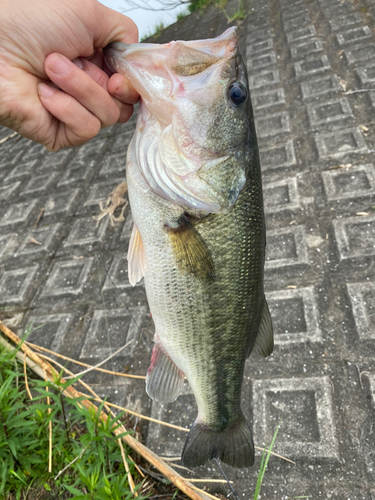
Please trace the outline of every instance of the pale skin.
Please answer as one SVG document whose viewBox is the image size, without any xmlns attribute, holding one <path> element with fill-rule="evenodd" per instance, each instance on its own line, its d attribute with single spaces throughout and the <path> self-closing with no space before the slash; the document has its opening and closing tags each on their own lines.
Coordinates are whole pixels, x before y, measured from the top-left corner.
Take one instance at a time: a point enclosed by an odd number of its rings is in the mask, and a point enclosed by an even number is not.
<svg viewBox="0 0 375 500">
<path fill-rule="evenodd" d="M 119 74 L 112 74 L 105 66 L 101 49 L 113 41 L 132 43 L 138 42 L 138 29 L 131 19 L 106 7 L 95 0 L 0 0 L 0 124 L 9 127 L 24 136 L 42 144 L 50 151 L 57 151 L 62 148 L 81 145 L 97 135 L 101 128 L 128 121 L 139 96 L 126 78 Z"/>
</svg>

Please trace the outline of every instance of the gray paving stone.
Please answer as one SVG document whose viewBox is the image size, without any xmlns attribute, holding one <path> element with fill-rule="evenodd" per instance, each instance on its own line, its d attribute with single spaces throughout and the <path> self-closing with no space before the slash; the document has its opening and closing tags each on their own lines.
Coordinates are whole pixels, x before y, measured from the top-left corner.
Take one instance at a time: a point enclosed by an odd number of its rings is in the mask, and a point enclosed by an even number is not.
<svg viewBox="0 0 375 500">
<path fill-rule="evenodd" d="M 314 104 L 310 104 L 307 106 L 307 110 L 310 123 L 312 129 L 321 128 L 344 127 L 350 125 L 354 118 L 349 102 L 347 98 L 342 98 L 329 101 L 325 103 Z"/>
<path fill-rule="evenodd" d="M 284 19 L 283 21 L 283 25 L 285 32 L 293 31 L 307 26 L 311 23 L 311 19 L 308 13 L 306 13 L 296 17 L 292 17 L 288 19 Z"/>
<path fill-rule="evenodd" d="M 120 175 L 124 175 L 125 171 L 126 161 L 126 154 L 120 155 L 114 155 L 106 156 L 104 160 L 101 168 L 99 172 L 99 177 L 106 177 L 114 175 L 117 177 Z"/>
<path fill-rule="evenodd" d="M 330 26 L 333 31 L 339 31 L 363 24 L 363 20 L 361 16 L 356 11 L 345 16 L 339 17 L 335 17 L 329 21 Z"/>
<path fill-rule="evenodd" d="M 15 234 L 9 233 L 7 234 L 0 234 L 0 255 L 1 263 L 5 262 L 5 256 L 8 254 L 13 253 L 18 244 L 17 235 Z"/>
<path fill-rule="evenodd" d="M 291 56 L 293 60 L 303 59 L 313 54 L 323 52 L 323 46 L 321 41 L 317 40 L 310 40 L 306 41 L 297 42 L 290 46 L 290 50 Z"/>
<path fill-rule="evenodd" d="M 63 227 L 61 223 L 57 223 L 55 224 L 49 224 L 35 229 L 31 229 L 27 231 L 15 253 L 14 258 L 20 257 L 25 262 L 28 258 L 37 259 L 45 258 L 51 251 L 55 245 L 59 230 Z"/>
<path fill-rule="evenodd" d="M 355 28 L 336 35 L 336 39 L 339 46 L 342 47 L 350 46 L 351 47 L 356 44 L 373 39 L 373 34 L 368 26 L 360 26 L 362 27 Z"/>
<path fill-rule="evenodd" d="M 333 201 L 342 201 L 346 203 L 348 199 L 357 198 L 364 199 L 368 198 L 372 199 L 375 195 L 375 172 L 373 164 L 366 164 L 343 169 L 333 170 L 322 172 L 322 176 L 325 190 L 328 200 Z"/>
<path fill-rule="evenodd" d="M 375 284 L 370 282 L 362 282 L 360 283 L 355 283 L 347 284 L 347 287 L 352 307 L 357 333 L 361 340 L 366 340 L 368 339 L 375 340 L 375 309 L 374 305 L 375 293 Z"/>
<path fill-rule="evenodd" d="M 78 218 L 74 221 L 70 232 L 63 246 L 70 252 L 71 248 L 68 247 L 78 246 L 79 247 L 87 245 L 92 245 L 96 243 L 101 243 L 104 241 L 110 222 L 109 218 L 107 217 L 101 220 L 99 224 L 91 217 L 85 217 L 81 218 Z"/>
<path fill-rule="evenodd" d="M 75 296 L 82 293 L 85 287 L 87 279 L 95 257 L 90 257 L 88 258 L 56 262 L 53 267 L 41 295 L 42 297 L 53 296 L 60 296 L 71 295 Z"/>
<path fill-rule="evenodd" d="M 282 134 L 290 133 L 290 123 L 289 114 L 286 112 L 282 112 L 280 113 L 275 113 L 269 116 L 259 117 L 256 121 L 256 126 L 257 134 L 258 138 L 263 138 L 270 137 Z"/>
<path fill-rule="evenodd" d="M 253 104 L 253 108 L 257 110 L 266 110 L 266 109 L 280 106 L 284 106 L 286 104 L 285 99 L 285 93 L 282 87 L 277 89 L 260 93 L 255 93 L 252 97 Z"/>
<path fill-rule="evenodd" d="M 322 133 L 315 135 L 315 141 L 318 152 L 319 159 L 336 158 L 340 158 L 348 154 L 355 153 L 359 154 L 362 153 L 366 153 L 368 149 L 360 128 L 354 128 L 336 132 Z"/>
<path fill-rule="evenodd" d="M 132 290 L 133 287 L 130 283 L 128 277 L 128 261 L 126 256 L 126 252 L 122 252 L 122 253 L 115 255 L 102 289 L 103 292 L 112 291 L 114 287 L 119 292 Z M 142 280 L 135 285 L 137 287 L 141 286 L 142 287 L 144 286 L 144 282 Z"/>
<path fill-rule="evenodd" d="M 270 38 L 263 41 L 253 42 L 252 42 L 250 38 L 247 48 L 247 53 L 249 54 L 253 54 L 255 55 L 264 52 L 268 52 L 273 49 L 273 40 L 274 39 Z"/>
<path fill-rule="evenodd" d="M 253 76 L 249 75 L 249 81 L 250 89 L 256 89 L 278 85 L 280 82 L 280 76 L 278 70 L 269 70 L 260 72 Z"/>
<path fill-rule="evenodd" d="M 301 40 L 314 37 L 317 35 L 315 28 L 313 25 L 312 25 L 299 29 L 297 29 L 291 32 L 287 33 L 286 38 L 287 36 L 287 41 L 289 44 Z"/>
<path fill-rule="evenodd" d="M 332 407 L 332 387 L 328 377 L 311 377 L 305 378 L 262 380 L 256 380 L 253 384 L 254 428 L 254 435 L 258 442 L 270 442 L 272 438 L 271 424 L 282 417 L 286 427 L 282 436 L 275 445 L 275 451 L 290 457 L 298 457 L 302 458 L 306 456 L 339 461 L 339 450 Z"/>
<path fill-rule="evenodd" d="M 119 354 L 119 358 L 127 357 L 131 358 L 136 347 L 136 343 L 139 337 L 142 326 L 142 319 L 147 312 L 147 308 L 143 306 L 136 308 L 130 308 L 127 310 L 123 308 L 115 309 L 97 309 L 94 313 L 87 331 L 86 337 L 81 351 L 80 358 L 89 359 L 104 359 L 119 349 L 127 343 L 130 342 L 129 346 L 123 352 Z"/>
<path fill-rule="evenodd" d="M 297 62 L 293 64 L 295 73 L 297 79 L 305 79 L 310 78 L 323 73 L 326 73 L 331 70 L 331 67 L 327 56 L 325 55 L 310 61 Z"/>
<path fill-rule="evenodd" d="M 359 80 L 362 87 L 374 86 L 375 82 L 375 65 L 371 64 L 367 65 L 369 66 L 361 67 L 360 67 L 354 70 Z"/>
<path fill-rule="evenodd" d="M 45 191 L 47 191 L 56 180 L 58 175 L 57 173 L 48 173 L 50 174 L 45 174 L 33 176 L 30 179 L 26 184 L 24 189 L 20 193 L 21 196 L 38 196 Z"/>
<path fill-rule="evenodd" d="M 6 271 L 3 271 L 0 275 L 0 288 L 2 292 L 2 304 L 7 305 L 23 305 L 25 301 L 28 297 L 32 288 L 34 278 L 38 270 L 38 264 L 33 266 Z"/>
<path fill-rule="evenodd" d="M 267 40 L 274 35 L 271 28 L 267 27 L 267 28 L 259 30 L 258 28 L 257 30 L 251 29 L 248 33 L 246 39 L 246 41 L 247 45 L 259 43 L 263 42 Z"/>
<path fill-rule="evenodd" d="M 344 54 L 349 65 L 357 65 L 366 62 L 370 62 L 375 63 L 375 44 L 370 44 L 365 46 L 351 50 L 345 50 Z"/>
<path fill-rule="evenodd" d="M 321 330 L 319 324 L 319 312 L 316 294 L 314 287 L 301 288 L 275 291 L 266 293 L 267 300 L 273 320 L 276 345 L 292 346 L 298 344 L 309 342 L 321 342 L 323 339 Z"/>
<path fill-rule="evenodd" d="M 79 196 L 81 192 L 78 188 L 73 190 L 72 190 L 61 193 L 56 193 L 50 196 L 47 200 L 45 204 L 45 208 L 44 217 L 53 216 L 68 216 L 73 214 L 77 205 Z"/>
<path fill-rule="evenodd" d="M 17 190 L 21 185 L 21 181 L 17 181 L 10 184 L 4 184 L 0 185 L 0 201 L 7 201 Z"/>
<path fill-rule="evenodd" d="M 273 50 L 268 53 L 248 58 L 247 61 L 247 68 L 248 66 L 250 72 L 257 70 L 260 70 L 265 69 L 276 64 L 276 54 Z"/>
<path fill-rule="evenodd" d="M 74 317 L 74 313 L 65 313 L 63 314 L 39 315 L 30 315 L 27 319 L 27 325 L 31 330 L 31 334 L 28 336 L 27 341 L 34 342 L 41 346 L 59 353 L 60 349 L 69 331 L 72 327 Z"/>
<path fill-rule="evenodd" d="M 270 169 L 274 169 L 290 167 L 296 165 L 297 163 L 293 142 L 294 141 L 290 140 L 277 147 L 268 149 L 260 149 L 261 162 L 263 170 Z"/>
<path fill-rule="evenodd" d="M 303 100 L 307 101 L 311 100 L 315 100 L 320 97 L 330 97 L 334 95 L 338 92 L 342 90 L 338 79 L 337 75 L 333 74 L 314 79 L 306 82 L 301 83 L 301 89 Z"/>
<path fill-rule="evenodd" d="M 63 188 L 69 186 L 75 186 L 87 184 L 93 176 L 95 172 L 95 166 L 97 162 L 95 159 L 93 159 L 89 161 L 77 161 L 72 164 L 64 173 L 60 179 L 57 185 L 58 188 Z"/>
<path fill-rule="evenodd" d="M 295 211 L 299 209 L 301 205 L 300 200 L 300 196 L 298 190 L 298 185 L 296 176 L 291 178 L 287 178 L 280 181 L 264 184 L 263 188 L 265 201 L 265 213 L 272 213 L 286 210 Z"/>
<path fill-rule="evenodd" d="M 22 163 L 22 164 L 16 166 L 4 180 L 5 183 L 10 182 L 18 180 L 23 179 L 23 180 L 34 173 L 38 164 L 38 160 L 33 160 L 26 163 Z"/>
<path fill-rule="evenodd" d="M 282 16 L 283 22 L 290 19 L 304 15 L 308 14 L 308 11 L 306 7 L 302 1 L 298 3 L 295 3 L 292 5 L 289 3 L 283 7 L 282 12 Z"/>
<path fill-rule="evenodd" d="M 309 266 L 309 258 L 305 230 L 304 226 L 294 226 L 296 227 L 282 228 L 268 231 L 267 236 L 267 245 L 265 270 L 271 270 L 289 267 L 305 268 Z"/>
<path fill-rule="evenodd" d="M 18 226 L 24 224 L 28 220 L 30 216 L 35 210 L 37 203 L 36 199 L 28 202 L 15 204 L 11 205 L 0 220 L 0 227 L 6 227 L 4 226 L 13 227 Z"/>
<path fill-rule="evenodd" d="M 363 216 L 361 217 L 352 217 L 333 220 L 333 225 L 340 257 L 341 260 L 357 257 L 363 257 L 375 255 L 375 216 Z"/>
</svg>

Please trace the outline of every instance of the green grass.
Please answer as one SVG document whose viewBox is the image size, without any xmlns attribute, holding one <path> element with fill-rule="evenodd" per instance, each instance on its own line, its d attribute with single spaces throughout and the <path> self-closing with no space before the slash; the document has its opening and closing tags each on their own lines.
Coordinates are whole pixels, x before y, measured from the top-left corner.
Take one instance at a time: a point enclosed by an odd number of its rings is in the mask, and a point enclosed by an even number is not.
<svg viewBox="0 0 375 500">
<path fill-rule="evenodd" d="M 122 414 L 103 423 L 98 413 L 79 407 L 79 399 L 75 400 L 67 399 L 49 383 L 37 379 L 34 374 L 28 371 L 28 381 L 34 400 L 30 401 L 26 388 L 22 364 L 16 359 L 14 354 L 0 347 L 0 500 L 53 500 L 70 498 L 76 500 L 125 500 L 133 498 L 118 444 L 112 432 L 113 428 L 121 424 L 120 420 Z M 52 472 L 48 472 L 49 458 L 49 421 L 52 425 Z M 129 461 L 130 470 L 137 483 L 141 482 L 131 461 Z M 71 384 L 74 380 L 69 380 L 65 385 Z M 47 405 L 47 395 L 51 404 Z M 140 500 L 147 497 L 139 495 Z M 65 471 L 59 474 L 66 467 Z"/>
<path fill-rule="evenodd" d="M 269 460 L 280 426 L 280 423 L 277 427 L 272 439 L 272 440 L 267 452 L 264 449 L 262 456 L 259 473 L 258 474 L 257 482 L 255 491 L 254 496 L 254 500 L 258 500 L 259 495 L 261 487 Z"/>
</svg>

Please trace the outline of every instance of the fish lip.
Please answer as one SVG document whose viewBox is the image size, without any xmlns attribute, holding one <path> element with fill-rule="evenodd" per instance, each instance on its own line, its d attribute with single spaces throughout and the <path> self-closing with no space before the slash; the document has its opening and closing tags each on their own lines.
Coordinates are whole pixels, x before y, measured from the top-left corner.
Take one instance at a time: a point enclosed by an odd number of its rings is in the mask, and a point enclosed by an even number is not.
<svg viewBox="0 0 375 500">
<path fill-rule="evenodd" d="M 129 46 L 129 44 L 126 44 L 122 42 L 112 42 L 107 45 L 107 46 L 103 48 L 104 53 L 105 52 L 109 49 L 115 50 L 121 52 L 122 52 L 126 51 Z"/>
</svg>

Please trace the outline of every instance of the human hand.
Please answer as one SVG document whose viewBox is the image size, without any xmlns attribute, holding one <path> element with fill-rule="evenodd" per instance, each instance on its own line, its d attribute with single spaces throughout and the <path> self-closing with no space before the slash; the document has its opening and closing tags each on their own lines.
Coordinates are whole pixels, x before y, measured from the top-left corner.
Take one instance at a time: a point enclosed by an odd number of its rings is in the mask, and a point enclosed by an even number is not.
<svg viewBox="0 0 375 500">
<path fill-rule="evenodd" d="M 112 75 L 105 66 L 101 49 L 114 40 L 129 43 L 137 42 L 138 34 L 135 24 L 128 18 L 106 7 L 95 0 L 15 0 L 0 0 L 0 124 L 7 126 L 28 138 L 44 144 L 51 152 L 65 147 L 82 145 L 96 135 L 100 129 L 118 122 L 126 122 L 133 113 L 133 105 L 139 96 L 126 78 L 118 74 Z"/>
</svg>

